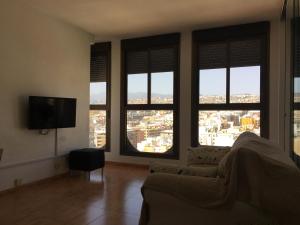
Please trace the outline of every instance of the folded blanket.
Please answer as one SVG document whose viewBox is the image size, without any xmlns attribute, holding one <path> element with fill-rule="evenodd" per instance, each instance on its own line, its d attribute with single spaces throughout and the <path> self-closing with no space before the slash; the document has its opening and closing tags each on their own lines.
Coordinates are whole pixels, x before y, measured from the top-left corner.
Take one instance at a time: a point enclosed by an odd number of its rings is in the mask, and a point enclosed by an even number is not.
<svg viewBox="0 0 300 225">
<path fill-rule="evenodd" d="M 235 199 L 246 202 L 254 206 L 263 210 L 274 217 L 283 224 L 299 224 L 299 219 L 297 218 L 300 213 L 300 209 L 299 205 L 300 199 L 300 172 L 293 162 L 284 151 L 275 144 L 265 139 L 250 133 L 245 133 L 238 138 L 227 157 L 220 163 L 219 170 L 224 176 L 228 185 L 227 196 L 231 196 L 231 201 Z M 235 197 L 233 193 L 237 193 Z"/>
</svg>

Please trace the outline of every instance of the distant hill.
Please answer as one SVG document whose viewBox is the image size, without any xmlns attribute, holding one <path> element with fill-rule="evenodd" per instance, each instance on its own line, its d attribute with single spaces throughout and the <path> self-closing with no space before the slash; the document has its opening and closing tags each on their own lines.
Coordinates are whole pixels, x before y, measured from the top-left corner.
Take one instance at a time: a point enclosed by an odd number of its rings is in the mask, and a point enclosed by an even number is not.
<svg viewBox="0 0 300 225">
<path fill-rule="evenodd" d="M 129 93 L 128 97 L 131 99 L 140 99 L 148 96 L 146 95 L 148 94 L 141 92 L 137 92 L 135 93 Z M 152 93 L 152 97 L 159 98 L 157 97 L 162 98 L 172 98 L 172 95 L 164 94 Z"/>
<path fill-rule="evenodd" d="M 105 103 L 105 93 L 96 93 L 91 96 L 91 102 L 98 103 Z M 128 97 L 131 99 L 140 99 L 145 97 L 145 93 L 141 92 L 138 92 L 134 93 L 130 93 Z M 153 93 L 152 92 L 152 96 L 156 98 L 172 98 L 172 95 L 163 94 Z"/>
</svg>

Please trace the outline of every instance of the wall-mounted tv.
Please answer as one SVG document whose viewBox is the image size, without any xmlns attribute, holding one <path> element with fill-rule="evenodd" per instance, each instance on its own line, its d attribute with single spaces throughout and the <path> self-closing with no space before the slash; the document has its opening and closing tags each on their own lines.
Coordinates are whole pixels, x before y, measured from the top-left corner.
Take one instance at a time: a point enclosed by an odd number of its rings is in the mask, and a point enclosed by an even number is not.
<svg viewBox="0 0 300 225">
<path fill-rule="evenodd" d="M 29 96 L 29 114 L 28 129 L 44 129 L 65 128 L 76 127 L 76 106 L 77 100 L 74 98 L 67 98 L 47 97 L 33 96 Z"/>
</svg>

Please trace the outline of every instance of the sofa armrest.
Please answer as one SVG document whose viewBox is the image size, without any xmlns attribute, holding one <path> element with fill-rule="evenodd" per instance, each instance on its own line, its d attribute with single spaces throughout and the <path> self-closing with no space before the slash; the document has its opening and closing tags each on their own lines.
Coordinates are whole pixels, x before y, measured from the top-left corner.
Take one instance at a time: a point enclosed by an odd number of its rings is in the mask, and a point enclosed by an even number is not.
<svg viewBox="0 0 300 225">
<path fill-rule="evenodd" d="M 225 190 L 224 185 L 223 179 L 219 178 L 206 177 L 196 176 L 185 176 L 179 175 L 158 173 L 154 173 L 149 175 L 145 181 L 141 191 L 143 192 L 149 189 L 150 190 L 160 192 L 171 195 L 177 198 L 192 204 L 204 207 L 209 207 L 221 204 L 224 199 Z"/>
</svg>

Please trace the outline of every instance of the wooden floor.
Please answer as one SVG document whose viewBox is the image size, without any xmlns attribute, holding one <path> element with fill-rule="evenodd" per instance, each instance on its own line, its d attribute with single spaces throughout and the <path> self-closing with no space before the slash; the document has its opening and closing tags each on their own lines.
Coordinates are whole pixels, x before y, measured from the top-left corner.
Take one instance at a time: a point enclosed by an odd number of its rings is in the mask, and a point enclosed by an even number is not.
<svg viewBox="0 0 300 225">
<path fill-rule="evenodd" d="M 138 223 L 142 199 L 140 188 L 147 174 L 147 170 L 142 168 L 125 166 L 107 166 L 105 169 L 104 182 L 101 181 L 100 171 L 93 172 L 91 176 L 91 181 L 87 181 L 84 177 L 72 176 L 65 176 L 49 181 L 47 181 L 23 187 L 15 191 L 0 195 L 0 224 L 3 225 L 137 225 Z"/>
</svg>

